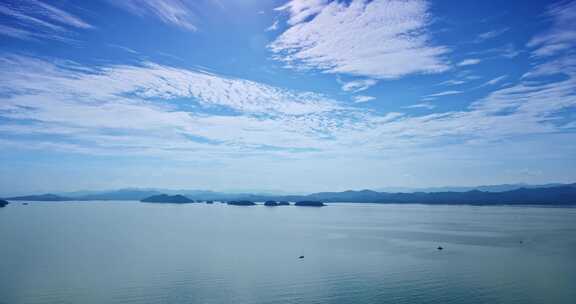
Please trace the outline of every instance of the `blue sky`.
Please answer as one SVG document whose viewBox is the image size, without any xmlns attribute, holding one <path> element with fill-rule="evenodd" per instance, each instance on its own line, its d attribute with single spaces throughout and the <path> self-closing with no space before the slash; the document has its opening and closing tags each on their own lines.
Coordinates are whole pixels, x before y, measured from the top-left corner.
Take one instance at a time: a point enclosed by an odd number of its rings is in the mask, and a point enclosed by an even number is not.
<svg viewBox="0 0 576 304">
<path fill-rule="evenodd" d="M 175 0 L 77 1 L 19 0 L 0 3 L 0 193 L 11 193 L 137 187 L 193 188 L 230 191 L 247 190 L 300 192 L 370 188 L 513 183 L 575 182 L 576 178 L 576 1 L 471 1 L 378 0 L 368 1 L 289 0 L 277 1 L 251 0 Z"/>
</svg>

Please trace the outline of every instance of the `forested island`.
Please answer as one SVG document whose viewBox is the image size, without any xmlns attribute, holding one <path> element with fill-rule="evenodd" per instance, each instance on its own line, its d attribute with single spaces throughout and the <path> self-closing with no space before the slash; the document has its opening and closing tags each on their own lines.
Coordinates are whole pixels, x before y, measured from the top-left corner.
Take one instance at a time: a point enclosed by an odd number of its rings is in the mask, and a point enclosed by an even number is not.
<svg viewBox="0 0 576 304">
<path fill-rule="evenodd" d="M 9 203 L 9 202 L 4 200 L 0 200 L 0 208 L 7 206 Z"/>
</svg>

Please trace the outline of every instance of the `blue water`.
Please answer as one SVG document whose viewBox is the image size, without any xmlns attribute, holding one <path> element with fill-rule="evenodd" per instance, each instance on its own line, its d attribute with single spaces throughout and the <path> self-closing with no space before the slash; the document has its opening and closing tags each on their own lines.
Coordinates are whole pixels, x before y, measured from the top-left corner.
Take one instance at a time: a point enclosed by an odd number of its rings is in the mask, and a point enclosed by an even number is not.
<svg viewBox="0 0 576 304">
<path fill-rule="evenodd" d="M 334 204 L 322 208 L 304 207 L 250 207 L 196 204 L 182 205 L 147 204 L 133 202 L 50 203 L 12 204 L 0 210 L 0 304 L 32 303 L 395 303 L 576 303 L 576 208 Z"/>
</svg>

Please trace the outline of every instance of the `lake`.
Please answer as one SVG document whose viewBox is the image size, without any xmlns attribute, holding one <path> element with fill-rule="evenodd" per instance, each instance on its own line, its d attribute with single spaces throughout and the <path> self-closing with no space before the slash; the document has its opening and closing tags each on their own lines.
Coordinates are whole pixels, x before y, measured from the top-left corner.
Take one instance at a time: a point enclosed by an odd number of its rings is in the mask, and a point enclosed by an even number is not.
<svg viewBox="0 0 576 304">
<path fill-rule="evenodd" d="M 332 204 L 322 208 L 289 206 L 279 207 L 192 204 L 178 205 L 129 202 L 68 202 L 64 203 L 14 203 L 0 210 L 0 304 L 34 303 L 281 303 L 576 303 L 576 208 L 396 205 Z"/>
</svg>

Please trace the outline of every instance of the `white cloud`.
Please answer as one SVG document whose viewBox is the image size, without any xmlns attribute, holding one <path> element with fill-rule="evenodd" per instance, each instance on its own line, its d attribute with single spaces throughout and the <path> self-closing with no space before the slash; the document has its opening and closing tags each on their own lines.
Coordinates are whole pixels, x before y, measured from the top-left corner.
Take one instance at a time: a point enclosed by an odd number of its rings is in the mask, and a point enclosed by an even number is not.
<svg viewBox="0 0 576 304">
<path fill-rule="evenodd" d="M 111 144 L 120 153 L 150 153 L 168 155 L 175 149 L 183 153 L 173 153 L 180 158 L 185 151 L 199 151 L 203 154 L 217 150 L 225 154 L 244 152 L 255 153 L 261 149 L 273 149 L 278 150 L 319 149 L 327 145 L 322 139 L 341 127 L 350 123 L 345 121 L 354 118 L 354 109 L 346 109 L 337 102 L 315 93 L 290 91 L 246 80 L 230 78 L 204 72 L 180 69 L 148 63 L 138 66 L 117 65 L 98 68 L 86 68 L 70 62 L 51 62 L 27 57 L 10 56 L 0 59 L 0 79 L 7 80 L 0 83 L 0 92 L 4 93 L 0 107 L 0 115 L 13 121 L 22 121 L 10 126 L 6 124 L 4 131 L 58 134 L 78 141 L 82 151 L 89 150 L 91 144 L 98 153 L 115 153 L 107 150 Z M 104 136 L 108 129 L 122 135 Z M 347 119 L 335 119 L 346 112 Z M 222 110 L 228 114 L 213 114 Z M 39 123 L 30 125 L 29 120 Z"/>
<path fill-rule="evenodd" d="M 339 80 L 339 83 L 343 86 L 341 87 L 343 91 L 356 93 L 362 91 L 363 91 L 373 86 L 377 83 L 377 80 L 371 79 L 358 79 L 360 80 L 355 80 L 346 82 L 342 81 Z"/>
<path fill-rule="evenodd" d="M 168 100 L 178 98 L 187 98 L 200 106 L 209 107 L 224 106 L 239 112 L 271 115 L 302 114 L 335 110 L 339 109 L 339 105 L 322 95 L 308 92 L 298 92 L 286 90 L 247 80 L 224 77 L 199 70 L 187 70 L 147 63 L 137 66 L 118 65 L 97 69 L 81 70 L 72 63 L 61 62 L 57 65 L 51 65 L 45 61 L 24 57 L 12 56 L 3 59 L 4 70 L 1 78 L 7 80 L 0 86 L 9 92 L 11 86 L 23 89 L 52 91 L 54 87 L 59 87 L 62 91 L 91 93 L 94 99 L 103 99 L 115 97 L 120 94 L 131 94 L 140 98 L 160 98 Z M 25 80 L 33 71 L 44 75 Z"/>
<path fill-rule="evenodd" d="M 275 58 L 284 62 L 290 67 L 299 68 L 319 69 L 327 73 L 347 74 L 378 79 L 398 78 L 405 75 L 421 73 L 438 73 L 448 69 L 448 65 L 442 56 L 448 52 L 447 47 L 435 46 L 426 30 L 430 20 L 430 13 L 426 2 L 419 0 L 402 1 L 398 0 L 381 0 L 369 1 L 355 0 L 348 4 L 337 1 L 332 2 L 316 0 L 293 0 L 278 9 L 289 12 L 288 23 L 290 27 L 268 46 L 275 54 Z"/>
<path fill-rule="evenodd" d="M 457 66 L 464 66 L 475 65 L 481 62 L 481 60 L 476 58 L 473 59 L 466 59 L 457 64 L 459 65 Z"/>
<path fill-rule="evenodd" d="M 372 96 L 360 95 L 356 95 L 358 96 L 354 96 L 353 99 L 355 103 L 362 103 L 371 101 L 376 99 L 376 98 Z"/>
<path fill-rule="evenodd" d="M 124 0 L 122 1 L 108 0 L 113 4 L 125 9 L 132 13 L 140 16 L 147 15 L 151 15 L 156 17 L 165 23 L 177 26 L 190 31 L 195 31 L 198 29 L 194 24 L 195 15 L 191 6 L 194 2 L 188 2 L 180 0 Z"/>
<path fill-rule="evenodd" d="M 329 0 L 299 0 L 297 1 L 290 1 L 284 5 L 275 9 L 278 11 L 282 11 L 286 10 L 290 12 L 290 17 L 287 24 L 294 25 L 304 21 L 310 17 L 320 13 L 329 2 Z"/>
<path fill-rule="evenodd" d="M 537 57 L 545 57 L 554 55 L 565 51 L 569 51 L 574 49 L 576 38 L 576 1 L 572 1 L 554 5 L 549 8 L 546 15 L 552 20 L 553 25 L 551 29 L 531 39 L 527 46 L 533 49 L 532 54 Z"/>
</svg>

